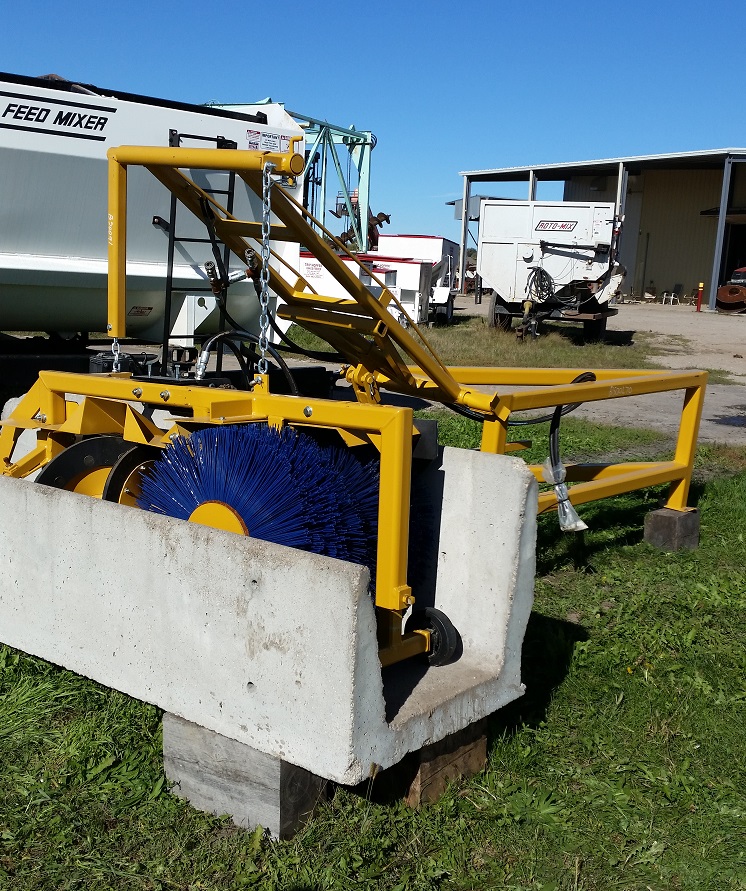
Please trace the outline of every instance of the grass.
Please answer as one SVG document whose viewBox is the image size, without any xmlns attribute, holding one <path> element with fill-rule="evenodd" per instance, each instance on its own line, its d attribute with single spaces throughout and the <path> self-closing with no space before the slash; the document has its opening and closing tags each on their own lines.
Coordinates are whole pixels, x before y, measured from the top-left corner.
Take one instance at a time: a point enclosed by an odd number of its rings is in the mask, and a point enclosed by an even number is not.
<svg viewBox="0 0 746 891">
<path fill-rule="evenodd" d="M 709 445 L 699 453 L 696 489 L 702 521 L 702 545 L 698 551 L 661 555 L 640 541 L 643 515 L 657 503 L 657 492 L 637 493 L 580 508 L 590 530 L 582 536 L 562 536 L 553 517 L 541 517 L 538 530 L 536 600 L 522 652 L 526 695 L 491 719 L 488 769 L 474 778 L 452 785 L 440 802 L 413 813 L 402 804 L 377 805 L 341 788 L 294 841 L 280 843 L 195 811 L 169 793 L 162 771 L 159 710 L 8 647 L 0 647 L 0 889 L 288 889 L 385 889 L 397 891 L 490 889 L 577 891 L 697 889 L 719 891 L 746 889 L 746 799 L 743 762 L 746 719 L 746 450 Z M 655 433 L 604 429 L 567 418 L 563 424 L 563 453 L 569 458 L 623 451 L 630 456 L 666 445 Z M 470 422 L 458 418 L 440 429 L 444 442 L 470 445 Z M 536 461 L 545 456 L 536 430 Z"/>
<path fill-rule="evenodd" d="M 429 328 L 425 333 L 429 342 L 447 365 L 460 366 L 549 367 L 612 368 L 654 368 L 652 340 L 642 334 L 632 341 L 628 333 L 608 331 L 606 343 L 583 343 L 581 330 L 561 325 L 546 325 L 544 334 L 535 340 L 518 341 L 515 334 L 489 328 L 484 318 L 475 317 L 456 317 L 452 326 Z M 331 350 L 324 341 L 299 326 L 292 326 L 289 333 L 292 339 L 305 349 Z"/>
</svg>

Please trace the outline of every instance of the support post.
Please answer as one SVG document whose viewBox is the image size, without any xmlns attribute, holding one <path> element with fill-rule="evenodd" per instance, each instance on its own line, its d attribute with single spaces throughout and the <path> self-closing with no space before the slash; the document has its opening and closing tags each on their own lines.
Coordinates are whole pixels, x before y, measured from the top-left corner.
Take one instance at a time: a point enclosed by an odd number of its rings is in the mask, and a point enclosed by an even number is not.
<svg viewBox="0 0 746 891">
<path fill-rule="evenodd" d="M 711 312 L 716 310 L 716 296 L 719 285 L 723 258 L 723 247 L 726 218 L 729 200 L 732 168 L 732 160 L 729 156 L 725 158 L 721 193 L 712 271 L 709 289 L 709 296 L 708 305 Z"/>
<path fill-rule="evenodd" d="M 533 169 L 529 171 L 528 192 L 528 201 L 536 201 L 537 184 L 537 180 L 536 175 Z"/>
<path fill-rule="evenodd" d="M 466 257 L 468 235 L 469 215 L 470 193 L 470 180 L 468 174 L 463 174 L 464 180 L 463 184 L 462 213 L 460 246 L 459 265 L 459 294 L 464 297 L 466 293 L 466 281 L 465 277 L 467 264 Z"/>
</svg>

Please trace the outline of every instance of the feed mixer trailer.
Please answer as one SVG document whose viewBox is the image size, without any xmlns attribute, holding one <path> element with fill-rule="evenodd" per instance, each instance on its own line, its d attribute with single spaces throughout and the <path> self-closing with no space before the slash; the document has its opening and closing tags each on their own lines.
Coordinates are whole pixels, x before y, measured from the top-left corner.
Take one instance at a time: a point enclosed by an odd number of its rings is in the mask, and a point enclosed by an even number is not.
<svg viewBox="0 0 746 891">
<path fill-rule="evenodd" d="M 670 483 L 667 507 L 685 513 L 706 374 L 579 369 L 447 368 L 412 321 L 405 327 L 390 314 L 395 297 L 381 281 L 374 296 L 339 257 L 344 250 L 328 233 L 318 235 L 287 188 L 303 170 L 303 158 L 292 151 L 274 152 L 124 146 L 109 150 L 109 328 L 115 360 L 127 331 L 127 179 L 131 170 L 146 169 L 198 219 L 208 225 L 254 277 L 262 318 L 258 350 L 251 359 L 240 351 L 246 334 L 239 329 L 212 336 L 194 370 L 178 377 L 144 377 L 116 370 L 108 374 L 73 375 L 45 371 L 4 422 L 0 433 L 1 489 L 28 506 L 20 510 L 45 511 L 30 493 L 46 487 L 6 487 L 37 473 L 36 481 L 60 491 L 55 511 L 72 504 L 91 523 L 91 501 L 109 503 L 101 517 L 121 525 L 120 542 L 141 536 L 141 551 L 149 551 L 148 529 L 160 536 L 193 536 L 194 554 L 182 554 L 184 579 L 197 573 L 203 547 L 225 556 L 203 584 L 206 614 L 217 595 L 209 593 L 229 573 L 231 542 L 257 539 L 293 547 L 270 552 L 261 572 L 282 574 L 316 554 L 332 560 L 325 572 L 341 572 L 336 567 L 363 563 L 364 588 L 371 591 L 357 602 L 357 618 L 330 614 L 338 601 L 331 581 L 326 604 L 304 623 L 304 590 L 292 591 L 296 606 L 275 617 L 279 623 L 296 619 L 282 634 L 267 634 L 264 650 L 278 649 L 288 655 L 272 666 L 284 678 L 293 663 L 297 668 L 283 695 L 291 698 L 303 688 L 304 646 L 330 664 L 348 659 L 332 681 L 376 701 L 388 741 L 379 745 L 370 715 L 352 711 L 352 727 L 339 751 L 329 744 L 314 746 L 314 722 L 325 740 L 328 721 L 309 711 L 303 741 L 288 742 L 278 729 L 289 717 L 275 714 L 272 730 L 224 717 L 224 700 L 204 719 L 203 697 L 191 712 L 173 691 L 143 693 L 135 678 L 128 690 L 266 751 L 282 751 L 290 761 L 342 782 L 360 781 L 366 761 L 388 767 L 408 751 L 474 722 L 520 694 L 520 646 L 531 603 L 535 511 L 557 511 L 561 517 L 588 501 L 660 483 Z M 522 447 L 507 440 L 512 413 L 549 408 L 556 429 L 564 405 L 660 392 L 682 391 L 682 415 L 676 446 L 668 461 L 562 467 L 557 455 L 547 482 L 546 471 L 505 455 Z M 484 426 L 479 453 L 443 449 L 433 465 L 441 489 L 451 486 L 449 517 L 441 516 L 436 595 L 420 596 L 409 530 L 428 510 L 412 509 L 413 455 L 425 445 L 424 425 L 413 418 L 412 409 L 386 403 L 387 393 L 415 396 L 450 407 Z M 279 315 L 324 338 L 341 357 L 340 375 L 349 385 L 350 402 L 269 392 L 269 294 L 282 298 Z M 262 219 L 237 219 L 185 171 L 232 170 L 261 199 Z M 287 262 L 270 248 L 270 241 L 303 244 L 347 291 L 347 298 L 318 294 L 302 276 L 288 274 Z M 233 343 L 241 367 L 239 386 L 209 370 L 210 353 L 221 343 Z M 392 692 L 419 658 L 427 661 L 459 694 L 444 694 L 449 685 L 430 679 L 412 680 L 407 693 Z M 145 608 L 154 621 L 165 621 L 158 591 L 148 592 Z M 294 582 L 306 588 L 309 599 L 321 582 L 312 575 Z M 375 615 L 374 645 L 365 643 L 364 623 Z M 236 690 L 237 698 L 253 695 L 254 680 Z M 174 595 L 189 616 L 192 607 L 183 591 Z M 247 609 L 226 593 L 243 622 Z M 113 685 L 108 663 L 96 676 Z M 22 434 L 36 438 L 24 454 Z M 381 666 L 386 709 L 394 715 L 383 717 Z M 208 633 L 193 630 L 190 646 Z M 263 607 L 274 616 L 271 597 Z"/>
</svg>

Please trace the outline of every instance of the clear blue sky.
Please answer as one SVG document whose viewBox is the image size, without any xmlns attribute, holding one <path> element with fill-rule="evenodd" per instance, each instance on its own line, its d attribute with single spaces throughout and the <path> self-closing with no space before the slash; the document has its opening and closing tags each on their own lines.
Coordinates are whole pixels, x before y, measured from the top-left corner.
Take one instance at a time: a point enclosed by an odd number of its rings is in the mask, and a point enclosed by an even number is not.
<svg viewBox="0 0 746 891">
<path fill-rule="evenodd" d="M 373 155 L 372 210 L 392 213 L 392 225 L 383 231 L 458 236 L 458 226 L 445 202 L 461 195 L 463 170 L 745 145 L 741 66 L 743 3 L 729 0 L 607 3 L 565 2 L 504 3 L 494 0 L 351 3 L 290 0 L 275 4 L 243 2 L 144 2 L 62 4 L 48 0 L 3 1 L 4 36 L 0 70 L 34 76 L 52 72 L 80 82 L 193 103 L 251 102 L 269 96 L 294 110 L 338 124 L 374 131 L 379 141 Z"/>
</svg>

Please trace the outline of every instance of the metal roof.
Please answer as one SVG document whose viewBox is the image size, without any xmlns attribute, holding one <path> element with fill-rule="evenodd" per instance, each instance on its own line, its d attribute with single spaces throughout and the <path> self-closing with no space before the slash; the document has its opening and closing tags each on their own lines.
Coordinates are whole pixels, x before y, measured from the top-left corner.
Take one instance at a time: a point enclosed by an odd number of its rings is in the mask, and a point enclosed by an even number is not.
<svg viewBox="0 0 746 891">
<path fill-rule="evenodd" d="M 461 171 L 460 175 L 467 177 L 473 182 L 505 182 L 528 181 L 532 172 L 538 180 L 564 180 L 574 175 L 617 175 L 620 163 L 625 166 L 629 174 L 634 175 L 645 169 L 657 168 L 661 169 L 720 168 L 728 157 L 746 157 L 746 148 L 722 148 L 680 153 L 632 156 L 607 159 L 489 169 L 483 170 Z"/>
</svg>

